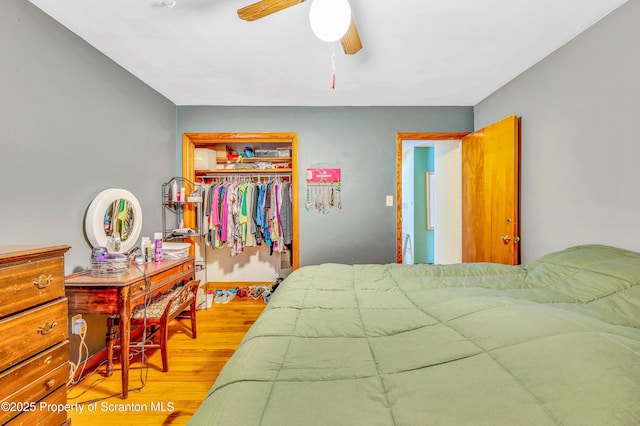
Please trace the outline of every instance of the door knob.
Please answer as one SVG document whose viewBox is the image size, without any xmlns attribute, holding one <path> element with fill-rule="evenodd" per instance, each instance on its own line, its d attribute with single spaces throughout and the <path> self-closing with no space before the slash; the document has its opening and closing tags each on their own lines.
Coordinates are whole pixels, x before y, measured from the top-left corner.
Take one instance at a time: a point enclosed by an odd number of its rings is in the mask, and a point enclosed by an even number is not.
<svg viewBox="0 0 640 426">
<path fill-rule="evenodd" d="M 500 238 L 505 245 L 506 245 L 511 241 L 511 237 L 508 235 L 503 235 L 505 236 L 501 236 Z"/>
</svg>

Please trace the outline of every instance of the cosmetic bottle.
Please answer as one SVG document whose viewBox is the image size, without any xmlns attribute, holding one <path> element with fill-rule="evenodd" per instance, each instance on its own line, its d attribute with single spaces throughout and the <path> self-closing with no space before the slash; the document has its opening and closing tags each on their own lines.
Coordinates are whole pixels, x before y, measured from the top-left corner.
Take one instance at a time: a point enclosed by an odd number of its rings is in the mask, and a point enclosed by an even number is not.
<svg viewBox="0 0 640 426">
<path fill-rule="evenodd" d="M 177 183 L 174 179 L 171 184 L 171 189 L 169 202 L 172 203 L 179 201 L 178 198 Z"/>
<path fill-rule="evenodd" d="M 161 262 L 162 260 L 162 233 L 158 232 L 154 233 L 154 261 L 157 262 Z"/>
<path fill-rule="evenodd" d="M 180 202 L 184 202 L 186 201 L 185 194 L 185 189 L 183 186 L 180 191 Z"/>
<path fill-rule="evenodd" d="M 141 240 L 141 254 L 145 262 L 149 262 L 149 250 L 151 245 L 150 238 L 148 237 L 142 237 Z"/>
<path fill-rule="evenodd" d="M 119 232 L 114 232 L 113 237 L 113 243 L 114 251 L 119 253 L 121 250 L 121 238 Z"/>
<path fill-rule="evenodd" d="M 115 240 L 113 235 L 109 235 L 107 238 L 106 243 L 106 248 L 108 253 L 113 253 L 115 250 L 115 246 L 114 248 L 115 242 Z"/>
</svg>

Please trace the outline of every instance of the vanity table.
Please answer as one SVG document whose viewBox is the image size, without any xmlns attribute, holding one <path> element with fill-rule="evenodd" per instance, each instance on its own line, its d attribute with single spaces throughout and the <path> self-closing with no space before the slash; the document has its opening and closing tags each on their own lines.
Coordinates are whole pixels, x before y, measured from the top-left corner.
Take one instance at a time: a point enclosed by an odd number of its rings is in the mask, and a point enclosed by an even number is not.
<svg viewBox="0 0 640 426">
<path fill-rule="evenodd" d="M 129 382 L 130 318 L 133 307 L 144 303 L 146 299 L 162 292 L 169 290 L 176 285 L 183 284 L 195 278 L 195 270 L 194 257 L 187 257 L 180 259 L 149 263 L 138 265 L 131 263 L 130 273 L 116 277 L 93 277 L 88 270 L 65 277 L 65 291 L 68 302 L 69 315 L 82 314 L 94 314 L 117 315 L 119 319 L 122 377 L 122 399 L 128 398 Z M 111 376 L 113 371 L 113 351 L 116 338 L 112 320 L 107 322 L 108 326 L 106 342 L 108 361 L 106 375 Z"/>
</svg>

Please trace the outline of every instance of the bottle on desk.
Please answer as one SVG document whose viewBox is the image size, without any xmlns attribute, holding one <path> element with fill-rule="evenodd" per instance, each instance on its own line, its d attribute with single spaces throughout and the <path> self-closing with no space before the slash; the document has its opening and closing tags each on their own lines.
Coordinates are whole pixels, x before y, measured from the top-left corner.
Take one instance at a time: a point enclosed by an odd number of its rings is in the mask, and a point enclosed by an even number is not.
<svg viewBox="0 0 640 426">
<path fill-rule="evenodd" d="M 121 238 L 119 232 L 114 232 L 113 235 L 113 251 L 119 253 L 121 250 Z"/>
<path fill-rule="evenodd" d="M 112 253 L 115 252 L 115 239 L 113 235 L 109 235 L 108 237 L 107 235 L 106 245 L 106 249 L 108 253 Z"/>
<path fill-rule="evenodd" d="M 141 242 L 141 253 L 144 260 L 144 262 L 152 262 L 153 260 L 153 249 L 150 238 L 148 237 L 142 237 Z"/>
<path fill-rule="evenodd" d="M 157 262 L 161 262 L 162 260 L 162 233 L 155 233 L 154 236 L 154 261 Z"/>
</svg>

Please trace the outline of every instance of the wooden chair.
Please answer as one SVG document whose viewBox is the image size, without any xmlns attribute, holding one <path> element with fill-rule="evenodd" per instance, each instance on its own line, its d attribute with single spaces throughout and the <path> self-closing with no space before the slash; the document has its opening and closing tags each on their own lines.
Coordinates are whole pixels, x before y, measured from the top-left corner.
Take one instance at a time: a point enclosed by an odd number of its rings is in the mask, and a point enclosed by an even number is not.
<svg viewBox="0 0 640 426">
<path fill-rule="evenodd" d="M 197 292 L 201 280 L 193 280 L 169 292 L 154 296 L 145 304 L 137 306 L 133 309 L 131 319 L 131 326 L 146 326 L 150 332 L 149 337 L 144 341 L 131 343 L 130 348 L 160 348 L 162 359 L 163 372 L 168 372 L 168 360 L 167 351 L 168 329 L 169 322 L 182 314 L 188 309 L 191 323 L 191 333 L 194 340 L 197 336 L 196 322 Z M 157 336 L 157 342 L 153 340 Z"/>
</svg>

